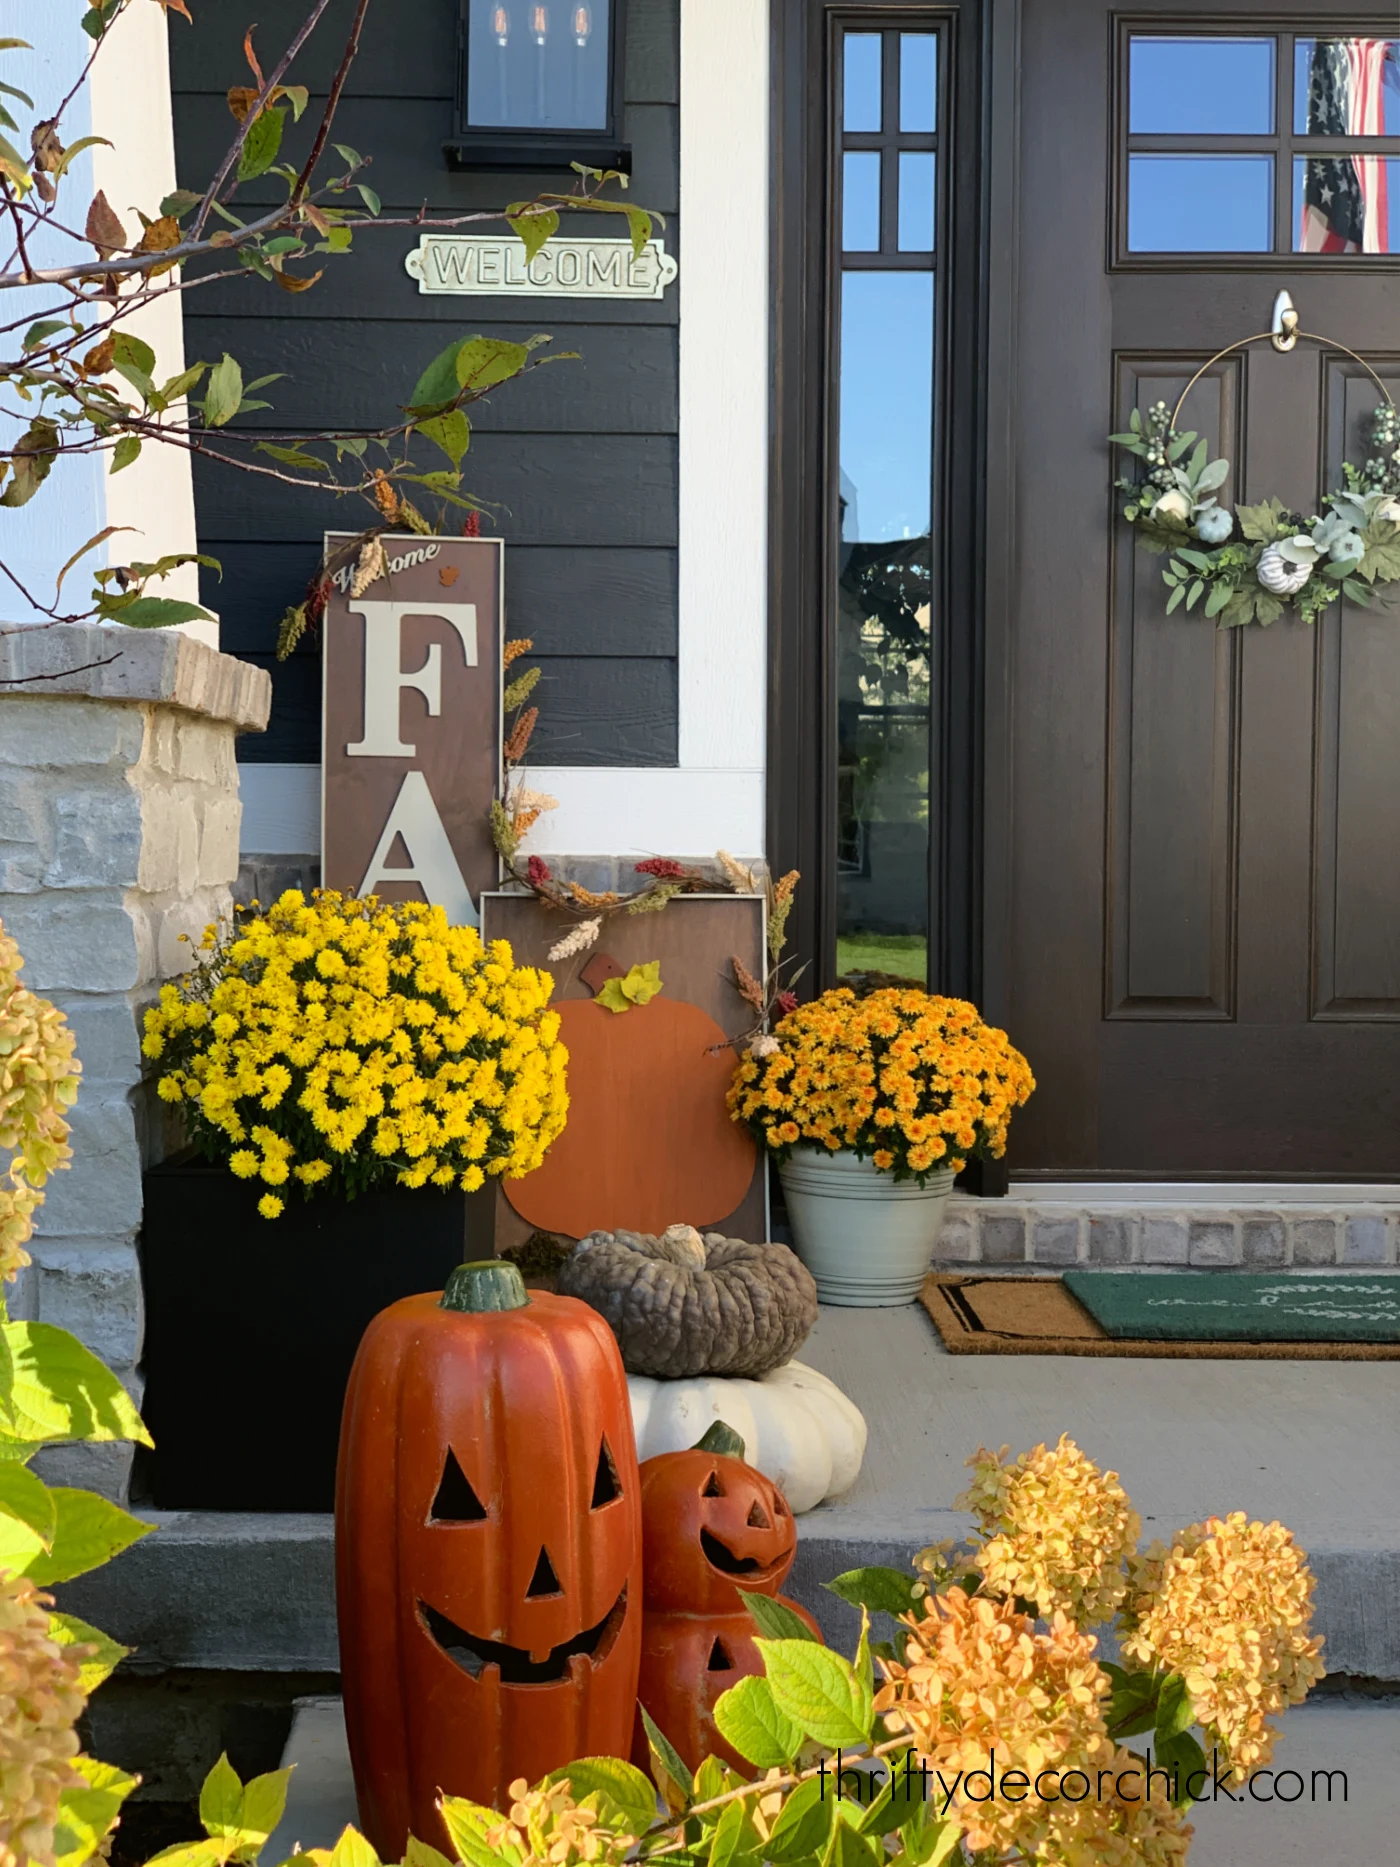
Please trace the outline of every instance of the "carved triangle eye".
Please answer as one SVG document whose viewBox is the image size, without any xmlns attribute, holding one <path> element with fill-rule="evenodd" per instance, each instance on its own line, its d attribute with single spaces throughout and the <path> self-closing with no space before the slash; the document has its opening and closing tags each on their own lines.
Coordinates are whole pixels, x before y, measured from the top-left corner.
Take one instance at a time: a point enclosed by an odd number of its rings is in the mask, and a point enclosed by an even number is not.
<svg viewBox="0 0 1400 1867">
<path fill-rule="evenodd" d="M 430 1513 L 430 1521 L 457 1523 L 485 1521 L 488 1514 L 463 1471 L 454 1454 L 449 1447 L 441 1480 Z"/>
<path fill-rule="evenodd" d="M 596 1510 L 622 1496 L 622 1490 L 610 1449 L 605 1436 L 601 1443 L 590 1508 Z"/>
<path fill-rule="evenodd" d="M 760 1501 L 755 1499 L 750 1508 L 746 1521 L 747 1527 L 771 1529 L 772 1525 Z"/>
<path fill-rule="evenodd" d="M 712 1469 L 700 1494 L 705 1497 L 723 1497 L 727 1495 L 717 1470 Z"/>
<path fill-rule="evenodd" d="M 707 1670 L 713 1672 L 725 1672 L 732 1670 L 734 1662 L 723 1641 L 717 1636 L 713 1642 L 707 1664 Z"/>
<path fill-rule="evenodd" d="M 542 1546 L 530 1584 L 526 1591 L 526 1600 L 551 1596 L 561 1596 L 563 1592 L 546 1549 Z"/>
</svg>

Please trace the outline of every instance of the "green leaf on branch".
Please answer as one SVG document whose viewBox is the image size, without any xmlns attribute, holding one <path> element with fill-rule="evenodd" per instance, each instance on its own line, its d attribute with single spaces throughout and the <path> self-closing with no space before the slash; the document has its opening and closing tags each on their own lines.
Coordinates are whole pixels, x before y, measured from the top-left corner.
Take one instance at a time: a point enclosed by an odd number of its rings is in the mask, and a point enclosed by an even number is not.
<svg viewBox="0 0 1400 1867">
<path fill-rule="evenodd" d="M 692 1799 L 694 1786 L 691 1772 L 667 1736 L 661 1731 L 640 1701 L 638 1705 L 648 1744 L 653 1778 L 670 1812 L 677 1813 Z"/>
<path fill-rule="evenodd" d="M 915 1611 L 918 1605 L 914 1592 L 915 1583 L 912 1576 L 896 1569 L 876 1566 L 849 1571 L 824 1584 L 826 1589 L 852 1605 L 896 1616 Z"/>
<path fill-rule="evenodd" d="M 237 1825 L 238 1848 L 234 1858 L 238 1860 L 254 1860 L 282 1819 L 292 1770 L 291 1766 L 254 1777 L 244 1787 Z"/>
<path fill-rule="evenodd" d="M 50 1492 L 57 1515 L 49 1549 L 28 1562 L 23 1572 L 42 1587 L 67 1581 L 107 1562 L 155 1529 L 154 1525 L 139 1519 L 94 1492 L 55 1486 Z"/>
<path fill-rule="evenodd" d="M 857 1828 L 848 1821 L 838 1820 L 834 1825 L 825 1851 L 822 1857 L 822 1867 L 874 1867 L 875 1862 L 884 1860 L 884 1852 L 871 1840 L 862 1835 Z"/>
<path fill-rule="evenodd" d="M 1158 1695 L 1155 1722 L 1155 1735 L 1159 1744 L 1189 1729 L 1196 1721 L 1195 1715 L 1184 1677 L 1179 1674 L 1169 1674 L 1162 1684 Z"/>
<path fill-rule="evenodd" d="M 125 1647 L 78 1617 L 62 1613 L 51 1613 L 50 1618 L 50 1635 L 61 1647 L 83 1646 L 96 1649 L 79 1663 L 81 1687 L 85 1695 L 90 1696 L 111 1674 L 119 1663 L 132 1649 Z"/>
<path fill-rule="evenodd" d="M 419 423 L 419 431 L 432 441 L 449 459 L 454 469 L 459 468 L 462 459 L 469 446 L 471 430 L 468 418 L 461 409 L 454 408 Z"/>
<path fill-rule="evenodd" d="M 736 1800 L 724 1807 L 712 1835 L 708 1856 L 709 1867 L 726 1867 L 745 1851 L 742 1845 L 745 1837 L 746 1815 L 742 1800 Z"/>
<path fill-rule="evenodd" d="M 160 206 L 160 215 L 179 219 L 199 205 L 203 197 L 198 193 L 184 189 L 177 189 L 162 199 Z"/>
<path fill-rule="evenodd" d="M 751 1763 L 762 1770 L 777 1767 L 792 1761 L 803 1742 L 803 1730 L 777 1706 L 767 1679 L 759 1677 L 746 1677 L 723 1693 L 715 1705 L 713 1715 L 719 1731 L 729 1744 Z"/>
<path fill-rule="evenodd" d="M 1199 1772 L 1202 1779 L 1209 1779 L 1209 1769 L 1201 1746 L 1189 1731 L 1182 1731 L 1161 1742 L 1154 1742 L 1152 1760 L 1154 1768 L 1176 1772 L 1176 1792 L 1172 1799 L 1175 1806 L 1186 1806 L 1194 1799 L 1187 1787 L 1190 1778 Z"/>
<path fill-rule="evenodd" d="M 455 372 L 459 387 L 478 394 L 514 377 L 527 365 L 532 344 L 523 344 L 499 339 L 476 337 L 467 340 L 456 349 Z"/>
<path fill-rule="evenodd" d="M 22 341 L 22 351 L 28 352 L 39 347 L 50 337 L 61 331 L 71 330 L 71 326 L 62 320 L 40 320 L 29 328 Z"/>
<path fill-rule="evenodd" d="M 868 1682 L 860 1679 L 850 1661 L 813 1641 L 759 1638 L 755 1643 L 764 1660 L 766 1676 L 777 1706 L 815 1741 L 831 1749 L 864 1742 L 869 1736 L 873 1715 L 872 1696 Z"/>
<path fill-rule="evenodd" d="M 17 508 L 27 504 L 47 478 L 58 455 L 59 430 L 56 423 L 44 417 L 36 417 L 15 445 L 10 463 L 11 475 L 9 483 L 0 497 L 0 507 Z"/>
<path fill-rule="evenodd" d="M 225 426 L 238 412 L 244 398 L 244 388 L 241 367 L 231 355 L 225 352 L 219 363 L 211 369 L 202 408 L 206 425 L 211 428 Z"/>
<path fill-rule="evenodd" d="M 56 1867 L 80 1867 L 100 1852 L 119 1819 L 123 1804 L 140 1780 L 111 1765 L 80 1755 L 72 1760 L 72 1768 L 84 1779 L 83 1786 L 66 1788 L 60 1797 L 53 1858 Z"/>
<path fill-rule="evenodd" d="M 740 1588 L 738 1592 L 752 1620 L 760 1633 L 774 1640 L 801 1640 L 820 1645 L 819 1638 L 787 1602 Z"/>
<path fill-rule="evenodd" d="M 500 1815 L 464 1798 L 443 1795 L 439 1804 L 442 1821 L 458 1860 L 466 1867 L 498 1867 L 501 1861 L 519 1861 L 518 1851 L 494 1848 L 487 1842 L 487 1835 L 500 1826 Z"/>
<path fill-rule="evenodd" d="M 197 604 L 176 599 L 136 596 L 102 597 L 98 604 L 98 611 L 103 620 L 115 621 L 132 628 L 161 628 L 198 620 L 215 620 L 212 613 Z"/>
<path fill-rule="evenodd" d="M 258 178 L 271 168 L 281 149 L 285 112 L 280 108 L 268 106 L 261 111 L 249 128 L 240 156 L 237 172 L 239 183 Z"/>
<path fill-rule="evenodd" d="M 454 1867 L 447 1857 L 434 1847 L 410 1834 L 405 1849 L 403 1867 Z"/>
<path fill-rule="evenodd" d="M 41 1480 L 19 1463 L 3 1461 L 0 1465 L 0 1572 L 20 1573 L 51 1548 L 56 1524 L 56 1508 L 52 1494 Z"/>
<path fill-rule="evenodd" d="M 48 1323 L 12 1322 L 0 1329 L 13 1359 L 13 1381 L 10 1391 L 15 1437 L 40 1442 L 78 1440 L 101 1441 L 131 1440 L 150 1446 L 153 1442 L 121 1381 L 71 1334 Z"/>
<path fill-rule="evenodd" d="M 269 442 L 258 442 L 255 449 L 282 464 L 305 470 L 325 474 L 331 471 L 329 464 L 300 447 L 291 447 Z"/>
<path fill-rule="evenodd" d="M 379 195 L 371 188 L 364 184 L 357 184 L 357 191 L 369 213 L 376 217 L 382 212 L 382 204 Z"/>
<path fill-rule="evenodd" d="M 141 454 L 142 446 L 140 439 L 133 435 L 123 435 L 113 450 L 110 472 L 113 476 L 135 462 Z"/>
<path fill-rule="evenodd" d="M 775 1867 L 793 1867 L 818 1855 L 824 1848 L 831 1831 L 836 1807 L 835 1798 L 824 1795 L 825 1785 L 814 1777 L 800 1784 L 787 1798 L 763 1850 L 764 1859 Z"/>
<path fill-rule="evenodd" d="M 655 1788 L 644 1773 L 628 1762 L 612 1757 L 586 1757 L 560 1766 L 543 1780 L 550 1786 L 567 1778 L 576 1802 L 596 1794 L 604 1821 L 638 1835 L 656 1818 Z"/>
<path fill-rule="evenodd" d="M 521 239 L 525 247 L 527 266 L 558 230 L 560 223 L 559 214 L 552 209 L 536 210 L 532 202 L 515 202 L 506 207 L 506 218 L 508 223 Z"/>
</svg>

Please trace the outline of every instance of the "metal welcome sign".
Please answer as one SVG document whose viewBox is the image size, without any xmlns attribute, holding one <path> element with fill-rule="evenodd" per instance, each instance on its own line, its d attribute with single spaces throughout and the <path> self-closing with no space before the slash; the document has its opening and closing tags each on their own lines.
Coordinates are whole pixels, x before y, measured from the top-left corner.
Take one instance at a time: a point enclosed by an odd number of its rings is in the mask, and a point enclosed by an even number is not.
<svg viewBox="0 0 1400 1867">
<path fill-rule="evenodd" d="M 638 254 L 628 239 L 554 237 L 527 263 L 523 241 L 513 236 L 472 236 L 425 234 L 405 258 L 406 271 L 418 282 L 420 294 L 549 297 L 605 297 L 658 300 L 677 275 L 678 265 L 659 238 L 648 240 Z"/>
<path fill-rule="evenodd" d="M 478 900 L 499 876 L 486 819 L 500 769 L 503 542 L 491 539 L 428 538 L 385 534 L 386 570 L 355 595 L 355 559 L 337 572 L 324 620 L 323 700 L 322 869 L 324 886 L 392 900 L 425 900 L 443 906 L 454 924 L 479 925 Z M 350 534 L 327 534 L 328 553 L 350 542 Z"/>
</svg>

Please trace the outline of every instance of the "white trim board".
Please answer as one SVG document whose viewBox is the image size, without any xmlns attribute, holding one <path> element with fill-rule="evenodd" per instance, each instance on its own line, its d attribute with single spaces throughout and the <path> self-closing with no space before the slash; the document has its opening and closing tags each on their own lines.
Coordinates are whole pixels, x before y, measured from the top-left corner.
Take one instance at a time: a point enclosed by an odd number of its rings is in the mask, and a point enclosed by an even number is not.
<svg viewBox="0 0 1400 1867">
<path fill-rule="evenodd" d="M 764 787 L 762 770 L 575 767 L 529 769 L 530 786 L 560 798 L 560 808 L 547 814 L 528 848 L 560 855 L 710 856 L 721 847 L 749 860 L 761 854 L 764 846 Z M 243 818 L 240 846 L 244 854 L 318 856 L 320 847 L 320 764 L 244 763 L 239 768 Z"/>
</svg>

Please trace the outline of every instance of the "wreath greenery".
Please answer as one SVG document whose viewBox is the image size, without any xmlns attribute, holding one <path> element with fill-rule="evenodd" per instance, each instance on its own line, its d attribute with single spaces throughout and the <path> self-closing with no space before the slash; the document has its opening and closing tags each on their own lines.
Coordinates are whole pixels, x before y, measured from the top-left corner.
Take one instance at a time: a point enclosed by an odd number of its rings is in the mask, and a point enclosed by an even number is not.
<svg viewBox="0 0 1400 1867">
<path fill-rule="evenodd" d="M 1291 607 L 1309 624 L 1341 596 L 1364 606 L 1372 601 L 1376 586 L 1400 580 L 1400 410 L 1387 400 L 1371 418 L 1369 456 L 1361 467 L 1343 463 L 1344 489 L 1325 496 L 1326 513 L 1307 516 L 1289 510 L 1275 497 L 1259 505 L 1222 506 L 1214 495 L 1229 475 L 1229 461 L 1210 457 L 1208 445 L 1193 432 L 1178 432 L 1169 405 L 1159 401 L 1143 414 L 1133 409 L 1129 431 L 1108 437 L 1143 463 L 1146 471 L 1114 482 L 1125 496 L 1123 514 L 1147 550 L 1169 556 L 1162 576 L 1170 591 L 1166 610 L 1202 608 L 1223 627 L 1273 623 Z"/>
</svg>

